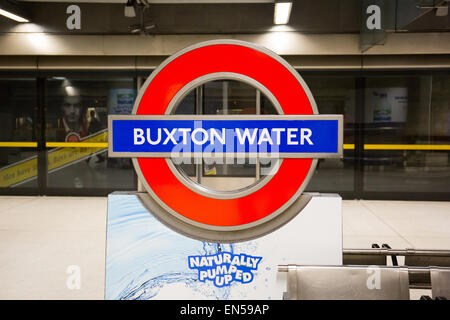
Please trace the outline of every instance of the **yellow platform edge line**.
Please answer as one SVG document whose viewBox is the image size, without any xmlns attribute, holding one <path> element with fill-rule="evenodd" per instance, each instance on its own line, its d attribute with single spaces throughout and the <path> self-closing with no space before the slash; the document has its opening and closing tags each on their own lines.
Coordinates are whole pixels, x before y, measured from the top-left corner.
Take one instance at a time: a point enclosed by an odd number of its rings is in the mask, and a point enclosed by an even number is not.
<svg viewBox="0 0 450 320">
<path fill-rule="evenodd" d="M 70 147 L 89 148 L 108 148 L 108 143 L 106 142 L 47 142 L 45 147 Z"/>
<path fill-rule="evenodd" d="M 450 150 L 450 145 L 428 145 L 400 144 L 364 144 L 364 149 L 367 150 Z M 47 142 L 45 147 L 69 147 L 92 148 L 108 148 L 108 142 Z M 38 145 L 37 142 L 0 142 L 0 147 L 26 147 L 37 148 Z M 354 150 L 356 145 L 352 144 L 344 144 L 343 147 L 346 150 Z"/>
<path fill-rule="evenodd" d="M 450 145 L 424 145 L 416 144 L 418 145 L 408 144 L 365 144 L 364 147 L 365 150 L 450 150 Z"/>
<path fill-rule="evenodd" d="M 38 145 L 37 142 L 0 142 L 0 147 L 28 147 L 37 148 Z"/>
<path fill-rule="evenodd" d="M 47 142 L 45 147 L 83 147 L 102 148 L 106 148 L 108 147 L 108 143 L 92 143 L 86 142 L 88 143 L 83 143 L 79 142 L 79 143 L 57 142 Z M 25 142 L 21 143 L 13 142 L 0 142 L 0 147 L 37 147 L 37 143 L 33 142 Z M 344 144 L 343 147 L 345 149 L 351 149 L 351 150 L 355 149 L 355 145 L 353 144 Z"/>
</svg>

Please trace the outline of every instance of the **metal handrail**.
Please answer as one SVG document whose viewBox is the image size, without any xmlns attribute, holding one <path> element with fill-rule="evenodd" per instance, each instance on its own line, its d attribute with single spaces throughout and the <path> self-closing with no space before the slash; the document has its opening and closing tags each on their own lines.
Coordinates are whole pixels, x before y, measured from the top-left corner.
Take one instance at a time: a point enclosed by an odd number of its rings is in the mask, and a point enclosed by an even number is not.
<svg viewBox="0 0 450 320">
<path fill-rule="evenodd" d="M 447 257 L 450 257 L 450 250 L 445 250 L 423 249 L 389 249 L 385 248 L 365 249 L 358 249 L 355 248 L 351 249 L 343 249 L 343 254 L 354 255 L 381 255 L 388 256 L 392 255 L 409 256 L 415 256 L 413 255 L 422 256 Z"/>
<path fill-rule="evenodd" d="M 400 268 L 408 270 L 409 284 L 410 289 L 431 289 L 432 284 L 431 281 L 431 270 L 435 267 L 425 267 L 403 266 L 384 266 L 384 265 L 380 268 Z M 289 278 L 290 271 L 294 271 L 297 267 L 306 266 L 308 265 L 304 265 L 291 264 L 289 265 L 278 265 L 278 272 L 284 272 L 288 273 Z M 352 267 L 352 265 L 344 265 L 341 267 Z M 444 267 L 445 268 L 439 267 L 441 269 L 445 269 L 449 270 L 450 268 Z M 321 267 L 326 267 L 325 265 Z"/>
<path fill-rule="evenodd" d="M 430 267 L 420 267 L 400 266 L 381 266 L 384 268 L 407 268 L 410 275 L 417 275 L 424 276 L 429 275 L 430 271 Z M 308 266 L 306 265 L 302 265 L 291 264 L 287 265 L 278 265 L 278 272 L 288 272 L 290 268 L 294 268 L 297 266 Z M 346 267 L 345 265 L 341 267 Z M 325 267 L 327 266 L 323 266 L 321 267 Z"/>
</svg>

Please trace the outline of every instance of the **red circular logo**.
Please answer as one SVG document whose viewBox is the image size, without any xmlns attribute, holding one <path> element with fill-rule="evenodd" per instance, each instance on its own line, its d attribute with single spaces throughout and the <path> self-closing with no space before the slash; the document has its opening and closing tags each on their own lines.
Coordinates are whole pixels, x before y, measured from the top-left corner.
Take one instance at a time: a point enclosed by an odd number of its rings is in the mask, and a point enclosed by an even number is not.
<svg viewBox="0 0 450 320">
<path fill-rule="evenodd" d="M 288 115 L 312 115 L 318 113 L 314 100 L 308 88 L 296 70 L 280 57 L 261 46 L 245 42 L 232 40 L 219 40 L 201 43 L 187 48 L 170 57 L 152 73 L 145 83 L 135 104 L 133 115 L 161 115 L 170 114 L 172 108 L 188 89 L 201 84 L 211 79 L 234 79 L 248 82 L 261 89 L 270 96 L 278 107 L 278 113 Z M 297 200 L 306 186 L 315 167 L 317 160 L 306 158 L 299 159 L 287 158 L 282 160 L 276 173 L 260 187 L 251 192 L 245 192 L 235 197 L 219 197 L 203 192 L 198 192 L 188 186 L 174 172 L 165 158 L 134 158 L 133 162 L 139 177 L 147 190 L 161 210 L 165 211 L 181 224 L 210 232 L 231 232 L 249 229 L 269 222 L 284 212 Z M 243 236 L 219 237 L 220 240 L 232 240 Z M 265 232 L 277 226 L 261 229 L 257 233 Z M 187 230 L 183 227 L 184 233 L 194 234 Z M 199 237 L 211 238 L 207 235 Z M 250 237 L 257 236 L 253 233 Z"/>
</svg>

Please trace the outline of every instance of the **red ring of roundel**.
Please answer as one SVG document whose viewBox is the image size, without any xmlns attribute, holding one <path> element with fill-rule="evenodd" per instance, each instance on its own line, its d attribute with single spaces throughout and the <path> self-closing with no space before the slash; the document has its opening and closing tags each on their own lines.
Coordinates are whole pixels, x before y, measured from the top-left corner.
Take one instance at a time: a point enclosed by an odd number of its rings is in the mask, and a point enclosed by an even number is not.
<svg viewBox="0 0 450 320">
<path fill-rule="evenodd" d="M 183 54 L 168 63 L 154 78 L 149 84 L 139 104 L 136 115 L 164 115 L 168 105 L 177 92 L 190 82 L 197 78 L 211 73 L 224 72 L 231 72 L 241 74 L 256 80 L 268 89 L 278 101 L 286 115 L 312 115 L 313 111 L 311 104 L 302 86 L 289 70 L 278 61 L 264 52 L 243 45 L 229 44 L 212 44 L 193 49 Z M 160 200 L 177 213 L 195 222 L 213 226 L 224 227 L 238 226 L 255 222 L 268 216 L 277 210 L 293 197 L 304 181 L 312 164 L 312 159 L 284 159 L 278 171 L 266 185 L 254 192 L 239 198 L 231 199 L 215 199 L 196 193 L 187 187 L 175 177 L 163 158 L 137 158 L 138 164 L 148 185 Z"/>
</svg>

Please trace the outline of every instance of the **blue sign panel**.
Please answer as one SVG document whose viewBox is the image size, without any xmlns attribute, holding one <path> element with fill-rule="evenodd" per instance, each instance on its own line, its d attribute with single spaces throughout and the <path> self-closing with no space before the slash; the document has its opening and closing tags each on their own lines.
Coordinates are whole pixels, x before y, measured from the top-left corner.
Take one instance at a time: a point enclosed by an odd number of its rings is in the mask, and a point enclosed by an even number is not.
<svg viewBox="0 0 450 320">
<path fill-rule="evenodd" d="M 316 154 L 339 154 L 339 138 L 340 126 L 339 119 L 327 119 L 294 119 L 286 120 L 282 119 L 230 120 L 204 120 L 126 119 L 112 119 L 112 152 L 136 154 L 140 156 L 159 156 L 170 153 L 230 153 L 235 154 L 278 153 L 283 155 Z"/>
</svg>

